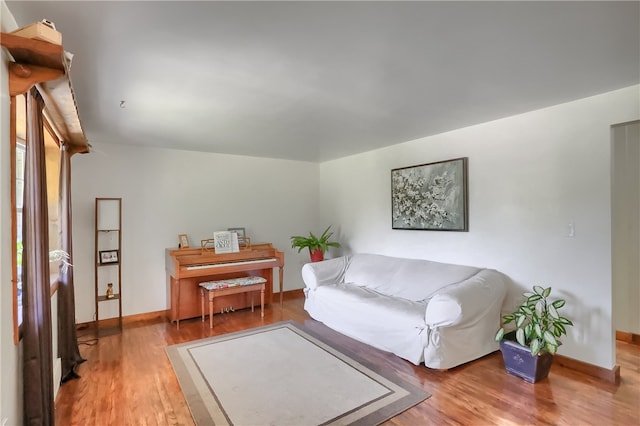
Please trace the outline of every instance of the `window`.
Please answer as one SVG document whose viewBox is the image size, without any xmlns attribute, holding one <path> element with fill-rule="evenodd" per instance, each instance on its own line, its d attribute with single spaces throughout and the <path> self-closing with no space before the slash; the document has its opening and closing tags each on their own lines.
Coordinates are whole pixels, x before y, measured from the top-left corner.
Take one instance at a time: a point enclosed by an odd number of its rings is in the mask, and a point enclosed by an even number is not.
<svg viewBox="0 0 640 426">
<path fill-rule="evenodd" d="M 59 205 L 59 195 L 60 157 L 60 150 L 58 140 L 50 126 L 45 121 L 44 132 L 45 160 L 46 166 L 47 192 L 48 213 L 49 227 L 49 252 L 60 249 L 60 228 Z M 60 260 L 52 260 L 50 263 L 50 282 L 52 286 L 52 293 L 56 288 L 56 284 L 59 273 L 60 264 Z"/>
<path fill-rule="evenodd" d="M 24 95 L 20 95 L 13 98 L 11 111 L 14 136 L 11 144 L 12 170 L 12 181 L 15 183 L 12 185 L 11 198 L 12 206 L 16 206 L 12 210 L 12 240 L 15 244 L 15 253 L 12 274 L 12 279 L 14 299 L 14 341 L 19 341 L 19 328 L 22 322 L 22 218 L 25 160 L 26 122 L 26 103 Z"/>
<path fill-rule="evenodd" d="M 17 307 L 18 305 L 17 319 L 19 326 L 22 322 L 22 219 L 23 199 L 25 146 L 24 141 L 16 142 L 16 177 L 15 181 L 16 199 L 16 249 L 17 263 L 16 261 L 17 273 L 16 285 L 17 293 Z"/>
</svg>

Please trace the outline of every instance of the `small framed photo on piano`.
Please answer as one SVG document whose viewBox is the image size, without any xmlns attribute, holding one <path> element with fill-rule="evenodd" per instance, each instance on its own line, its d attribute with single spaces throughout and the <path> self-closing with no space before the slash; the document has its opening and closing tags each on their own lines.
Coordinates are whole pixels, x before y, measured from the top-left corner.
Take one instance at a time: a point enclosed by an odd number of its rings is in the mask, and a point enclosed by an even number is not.
<svg viewBox="0 0 640 426">
<path fill-rule="evenodd" d="M 239 247 L 244 248 L 250 248 L 251 244 L 250 243 L 250 238 L 246 236 L 245 228 L 244 227 L 241 227 L 237 228 L 228 228 L 228 232 L 232 232 L 237 234 Z"/>
<path fill-rule="evenodd" d="M 186 234 L 179 234 L 179 248 L 189 248 L 189 244 L 188 235 Z"/>
<path fill-rule="evenodd" d="M 234 232 L 237 234 L 239 242 L 240 240 L 244 240 L 246 236 L 245 229 L 246 228 L 242 227 L 240 228 L 228 228 L 229 233 L 230 232 Z"/>
</svg>

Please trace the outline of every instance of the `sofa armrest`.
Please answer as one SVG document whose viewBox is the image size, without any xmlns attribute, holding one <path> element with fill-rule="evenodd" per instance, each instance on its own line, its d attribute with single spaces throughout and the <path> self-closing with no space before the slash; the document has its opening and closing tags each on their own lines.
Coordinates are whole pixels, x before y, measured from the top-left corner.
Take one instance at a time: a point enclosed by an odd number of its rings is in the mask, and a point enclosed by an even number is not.
<svg viewBox="0 0 640 426">
<path fill-rule="evenodd" d="M 344 281 L 344 275 L 349 262 L 349 255 L 318 262 L 303 264 L 302 271 L 302 277 L 305 284 L 309 289 L 313 289 L 323 284 L 340 283 Z"/>
<path fill-rule="evenodd" d="M 426 325 L 432 328 L 439 327 L 450 327 L 475 321 L 497 307 L 496 330 L 499 325 L 499 311 L 505 297 L 507 285 L 504 275 L 494 270 L 484 269 L 468 279 L 461 282 L 444 287 L 432 296 L 427 305 L 425 316 Z"/>
</svg>

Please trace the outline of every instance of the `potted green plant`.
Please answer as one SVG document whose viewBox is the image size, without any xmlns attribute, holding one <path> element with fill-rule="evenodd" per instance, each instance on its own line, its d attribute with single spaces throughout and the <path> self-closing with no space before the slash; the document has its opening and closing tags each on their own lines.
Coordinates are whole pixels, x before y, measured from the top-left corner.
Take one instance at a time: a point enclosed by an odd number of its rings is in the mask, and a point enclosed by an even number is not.
<svg viewBox="0 0 640 426">
<path fill-rule="evenodd" d="M 334 233 L 330 230 L 331 226 L 330 224 L 319 237 L 318 237 L 311 232 L 309 232 L 309 236 L 291 236 L 292 248 L 298 248 L 298 253 L 305 248 L 309 249 L 311 260 L 313 262 L 322 261 L 324 258 L 324 254 L 328 249 L 330 247 L 340 247 L 340 243 L 330 240 Z"/>
<path fill-rule="evenodd" d="M 529 382 L 534 383 L 547 377 L 554 355 L 561 344 L 560 337 L 566 334 L 568 326 L 573 326 L 572 321 L 558 314 L 558 310 L 566 304 L 564 299 L 550 300 L 551 287 L 533 286 L 533 292 L 524 293 L 525 300 L 516 311 L 503 317 L 503 327 L 499 329 L 496 335 L 496 341 L 500 342 L 501 349 L 507 372 L 522 378 Z M 504 326 L 510 323 L 515 323 L 516 329 L 507 333 Z"/>
</svg>

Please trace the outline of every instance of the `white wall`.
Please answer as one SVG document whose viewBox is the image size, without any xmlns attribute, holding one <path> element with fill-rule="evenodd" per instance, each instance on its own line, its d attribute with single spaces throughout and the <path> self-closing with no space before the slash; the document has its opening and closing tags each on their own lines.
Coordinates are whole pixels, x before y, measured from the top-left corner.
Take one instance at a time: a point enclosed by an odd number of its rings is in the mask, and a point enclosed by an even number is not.
<svg viewBox="0 0 640 426">
<path fill-rule="evenodd" d="M 285 254 L 285 290 L 303 287 L 299 271 L 308 258 L 308 253 L 298 254 L 290 248 L 289 236 L 315 230 L 317 221 L 318 165 L 313 163 L 186 151 L 125 146 L 91 141 L 95 151 L 91 154 L 75 155 L 72 160 L 73 232 L 76 303 L 76 318 L 79 323 L 94 320 L 94 280 L 93 261 L 94 227 L 94 205 L 96 197 L 122 197 L 122 244 L 123 316 L 169 309 L 170 302 L 167 298 L 164 248 L 178 245 L 178 234 L 188 233 L 192 246 L 199 245 L 201 239 L 212 238 L 213 231 L 243 226 L 253 243 L 270 242 Z"/>
<path fill-rule="evenodd" d="M 516 285 L 511 290 L 505 308 L 512 308 L 523 290 L 535 284 L 554 287 L 553 295 L 567 299 L 568 307 L 562 310 L 576 322 L 559 353 L 606 368 L 612 368 L 615 362 L 612 329 L 610 175 L 610 125 L 640 118 L 639 86 L 624 89 L 520 115 L 462 129 L 320 164 L 320 200 L 322 223 L 333 223 L 340 232 L 339 239 L 347 243 L 344 252 L 368 252 L 495 268 L 509 275 Z M 469 232 L 408 231 L 391 229 L 390 169 L 450 159 L 458 157 L 469 157 Z M 575 238 L 567 237 L 567 226 L 571 222 L 575 228 Z"/>
</svg>

